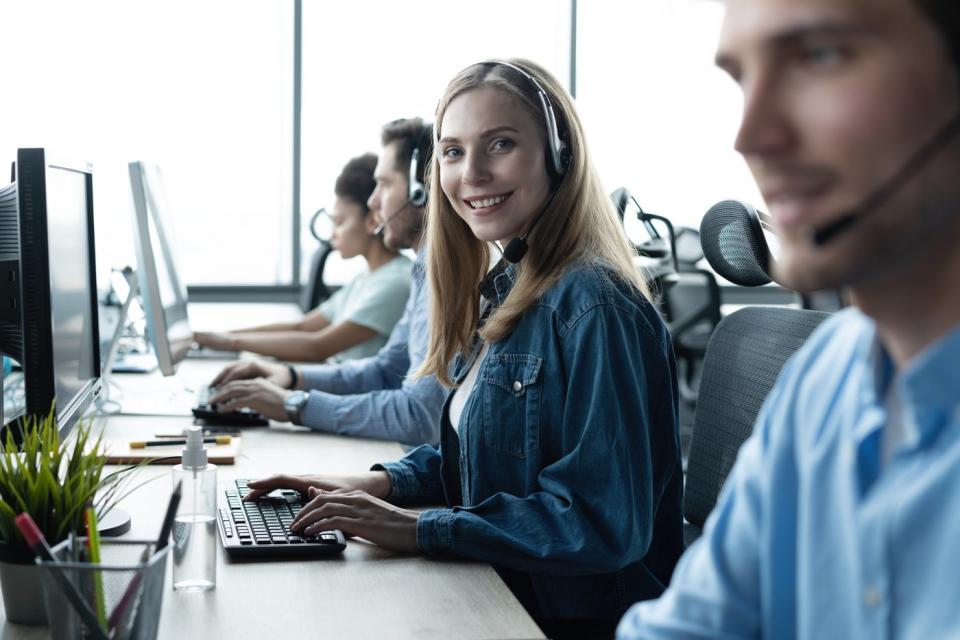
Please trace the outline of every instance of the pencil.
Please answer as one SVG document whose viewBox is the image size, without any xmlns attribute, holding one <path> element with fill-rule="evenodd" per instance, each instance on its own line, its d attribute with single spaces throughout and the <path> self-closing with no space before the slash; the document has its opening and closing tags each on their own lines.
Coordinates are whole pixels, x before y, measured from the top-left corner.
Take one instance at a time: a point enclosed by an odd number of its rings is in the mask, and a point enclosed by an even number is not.
<svg viewBox="0 0 960 640">
<path fill-rule="evenodd" d="M 163 440 L 139 441 L 133 441 L 129 443 L 130 449 L 136 449 L 155 446 L 164 446 L 187 445 L 187 439 L 165 439 Z M 231 435 L 220 435 L 219 436 L 205 437 L 202 441 L 206 443 L 223 445 L 227 445 L 231 443 L 232 439 Z"/>
</svg>

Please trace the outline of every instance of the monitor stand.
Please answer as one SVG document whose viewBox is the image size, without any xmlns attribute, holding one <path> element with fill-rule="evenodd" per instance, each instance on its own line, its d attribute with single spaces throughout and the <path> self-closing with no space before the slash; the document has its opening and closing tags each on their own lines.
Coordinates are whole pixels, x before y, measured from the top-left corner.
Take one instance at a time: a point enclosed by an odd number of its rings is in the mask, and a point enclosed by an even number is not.
<svg viewBox="0 0 960 640">
<path fill-rule="evenodd" d="M 117 537 L 129 531 L 131 527 L 131 517 L 126 511 L 116 508 L 112 508 L 103 518 L 98 520 L 97 528 L 100 534 L 105 537 Z"/>
</svg>

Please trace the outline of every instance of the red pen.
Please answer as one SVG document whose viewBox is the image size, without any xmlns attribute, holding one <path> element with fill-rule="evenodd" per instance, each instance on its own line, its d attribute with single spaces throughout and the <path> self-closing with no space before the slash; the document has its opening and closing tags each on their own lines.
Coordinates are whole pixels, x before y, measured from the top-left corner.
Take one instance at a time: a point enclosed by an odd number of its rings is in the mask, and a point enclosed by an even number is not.
<svg viewBox="0 0 960 640">
<path fill-rule="evenodd" d="M 56 565 L 57 561 L 54 557 L 50 548 L 39 528 L 28 513 L 22 513 L 15 517 L 15 523 L 28 544 L 38 557 L 51 564 L 50 570 L 68 599 L 88 627 L 87 631 L 92 636 L 101 640 L 108 640 L 96 616 L 77 589 L 61 571 Z"/>
</svg>

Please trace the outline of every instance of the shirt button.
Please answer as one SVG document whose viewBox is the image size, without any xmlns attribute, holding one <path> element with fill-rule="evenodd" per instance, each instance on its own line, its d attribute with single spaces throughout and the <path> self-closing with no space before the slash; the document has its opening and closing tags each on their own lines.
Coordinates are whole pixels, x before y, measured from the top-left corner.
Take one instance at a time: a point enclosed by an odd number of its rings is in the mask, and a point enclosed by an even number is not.
<svg viewBox="0 0 960 640">
<path fill-rule="evenodd" d="M 870 587 L 864 590 L 863 597 L 864 603 L 867 607 L 874 608 L 883 603 L 883 595 L 878 589 Z"/>
<path fill-rule="evenodd" d="M 513 388 L 514 392 L 518 392 L 518 393 L 522 390 L 523 386 L 521 382 L 519 381 L 514 381 L 513 386 Z"/>
</svg>

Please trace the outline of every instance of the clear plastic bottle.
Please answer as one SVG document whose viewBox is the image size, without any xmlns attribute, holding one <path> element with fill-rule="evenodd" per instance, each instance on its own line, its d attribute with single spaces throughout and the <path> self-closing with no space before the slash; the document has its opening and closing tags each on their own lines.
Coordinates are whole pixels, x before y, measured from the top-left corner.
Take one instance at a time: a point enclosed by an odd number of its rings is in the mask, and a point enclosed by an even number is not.
<svg viewBox="0 0 960 640">
<path fill-rule="evenodd" d="M 217 554 L 216 509 L 217 478 L 215 465 L 207 463 L 207 453 L 203 445 L 202 431 L 200 427 L 191 427 L 187 434 L 187 445 L 182 452 L 182 463 L 173 467 L 173 484 L 182 481 L 182 496 L 174 523 L 173 534 L 173 589 L 180 591 L 206 591 L 215 587 Z"/>
</svg>

